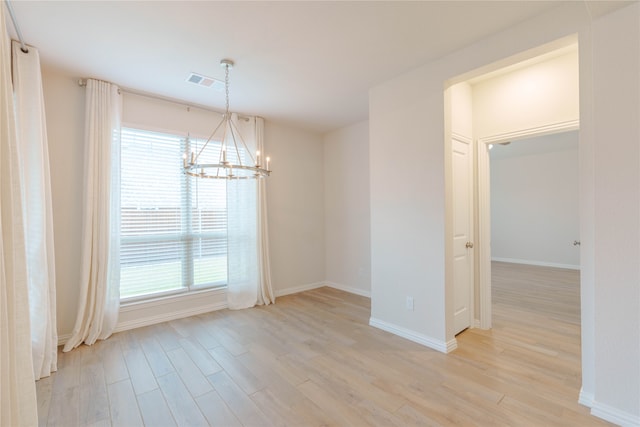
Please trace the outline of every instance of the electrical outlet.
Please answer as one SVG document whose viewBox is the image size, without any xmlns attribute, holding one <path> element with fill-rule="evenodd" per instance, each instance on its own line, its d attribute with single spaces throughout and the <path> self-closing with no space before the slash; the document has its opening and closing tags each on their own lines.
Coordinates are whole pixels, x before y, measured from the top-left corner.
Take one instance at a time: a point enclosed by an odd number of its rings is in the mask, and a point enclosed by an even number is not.
<svg viewBox="0 0 640 427">
<path fill-rule="evenodd" d="M 406 299 L 406 309 L 409 311 L 413 311 L 414 309 L 414 298 L 410 296 L 407 296 Z"/>
</svg>

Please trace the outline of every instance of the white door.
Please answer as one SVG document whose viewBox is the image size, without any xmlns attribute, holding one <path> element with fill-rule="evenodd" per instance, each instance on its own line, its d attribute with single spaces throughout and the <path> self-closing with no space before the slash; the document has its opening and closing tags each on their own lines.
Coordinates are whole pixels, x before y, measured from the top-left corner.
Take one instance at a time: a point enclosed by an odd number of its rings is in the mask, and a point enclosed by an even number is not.
<svg viewBox="0 0 640 427">
<path fill-rule="evenodd" d="M 473 273 L 474 264 L 473 259 L 473 201 L 472 148 L 471 141 L 464 141 L 455 137 L 452 141 L 453 179 L 453 245 L 454 269 L 453 273 L 454 289 L 454 326 L 456 334 L 471 326 L 472 319 Z"/>
</svg>

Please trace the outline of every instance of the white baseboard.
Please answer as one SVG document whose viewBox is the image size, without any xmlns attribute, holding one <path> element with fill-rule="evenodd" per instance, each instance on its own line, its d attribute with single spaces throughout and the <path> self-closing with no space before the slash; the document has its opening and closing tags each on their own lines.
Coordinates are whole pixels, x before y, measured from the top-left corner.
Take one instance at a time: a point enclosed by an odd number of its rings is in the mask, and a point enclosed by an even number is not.
<svg viewBox="0 0 640 427">
<path fill-rule="evenodd" d="M 593 405 L 594 401 L 594 397 L 593 393 L 587 392 L 585 392 L 581 387 L 579 395 L 578 403 L 584 406 L 591 408 Z"/>
<path fill-rule="evenodd" d="M 446 342 L 446 353 L 449 353 L 457 349 L 458 348 L 457 344 L 457 340 L 454 336 L 454 338 Z"/>
<path fill-rule="evenodd" d="M 317 282 L 309 284 L 277 290 L 275 292 L 276 297 L 278 297 L 297 293 L 315 289 L 326 286 L 325 282 Z"/>
<path fill-rule="evenodd" d="M 455 338 L 447 342 L 441 341 L 402 327 L 371 317 L 369 323 L 370 326 L 386 331 L 425 346 L 444 353 L 451 352 L 457 348 L 457 342 Z"/>
<path fill-rule="evenodd" d="M 317 282 L 309 284 L 278 290 L 275 293 L 277 298 L 278 297 L 298 293 L 320 288 L 325 286 L 357 295 L 363 296 L 368 298 L 372 297 L 370 291 L 361 290 L 361 289 L 327 281 L 328 282 Z"/>
<path fill-rule="evenodd" d="M 492 261 L 530 265 L 538 266 L 559 268 L 576 270 L 580 270 L 580 265 L 564 264 L 558 263 L 554 263 L 542 261 L 531 260 L 517 259 L 510 258 L 492 257 Z"/>
<path fill-rule="evenodd" d="M 631 414 L 612 407 L 608 405 L 594 401 L 592 402 L 591 413 L 592 415 L 621 426 L 624 427 L 636 427 L 640 426 L 640 416 Z"/>
<path fill-rule="evenodd" d="M 333 282 L 326 282 L 325 285 L 332 288 L 343 291 L 353 294 L 363 296 L 369 298 L 371 297 L 371 293 L 370 291 L 366 291 L 361 289 L 340 284 Z"/>
</svg>

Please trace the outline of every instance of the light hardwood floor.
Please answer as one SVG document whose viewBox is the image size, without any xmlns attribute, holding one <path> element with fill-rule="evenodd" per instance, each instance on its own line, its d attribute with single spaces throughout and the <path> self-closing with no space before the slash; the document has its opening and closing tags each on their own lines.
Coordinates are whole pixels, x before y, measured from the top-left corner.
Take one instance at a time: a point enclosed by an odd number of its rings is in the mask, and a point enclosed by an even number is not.
<svg viewBox="0 0 640 427">
<path fill-rule="evenodd" d="M 324 288 L 279 298 L 274 306 L 238 311 L 221 311 L 121 333 L 95 345 L 59 354 L 59 372 L 37 382 L 40 425 L 188 426 L 209 425 L 232 426 L 409 425 L 530 426 L 575 426 L 606 425 L 577 403 L 580 381 L 579 301 L 577 273 L 572 271 L 494 263 L 494 328 L 490 332 L 471 328 L 458 336 L 458 350 L 445 355 L 368 326 L 370 300 L 328 288 Z"/>
</svg>

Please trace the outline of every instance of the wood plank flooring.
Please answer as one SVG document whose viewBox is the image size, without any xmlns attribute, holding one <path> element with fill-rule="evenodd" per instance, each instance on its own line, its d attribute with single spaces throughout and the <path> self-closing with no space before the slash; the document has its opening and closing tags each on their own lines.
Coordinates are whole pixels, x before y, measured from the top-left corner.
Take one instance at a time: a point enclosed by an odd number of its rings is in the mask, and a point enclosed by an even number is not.
<svg viewBox="0 0 640 427">
<path fill-rule="evenodd" d="M 457 336 L 459 348 L 448 356 L 369 326 L 370 300 L 329 288 L 324 288 L 279 298 L 274 306 L 237 311 L 225 310 L 120 333 L 91 347 L 83 346 L 69 353 L 59 353 L 59 372 L 37 382 L 40 425 L 59 426 L 319 426 L 323 425 L 432 426 L 591 426 L 606 425 L 577 403 L 580 381 L 579 301 L 577 273 L 566 270 L 493 263 L 494 328 L 489 331 L 470 329 Z"/>
</svg>

